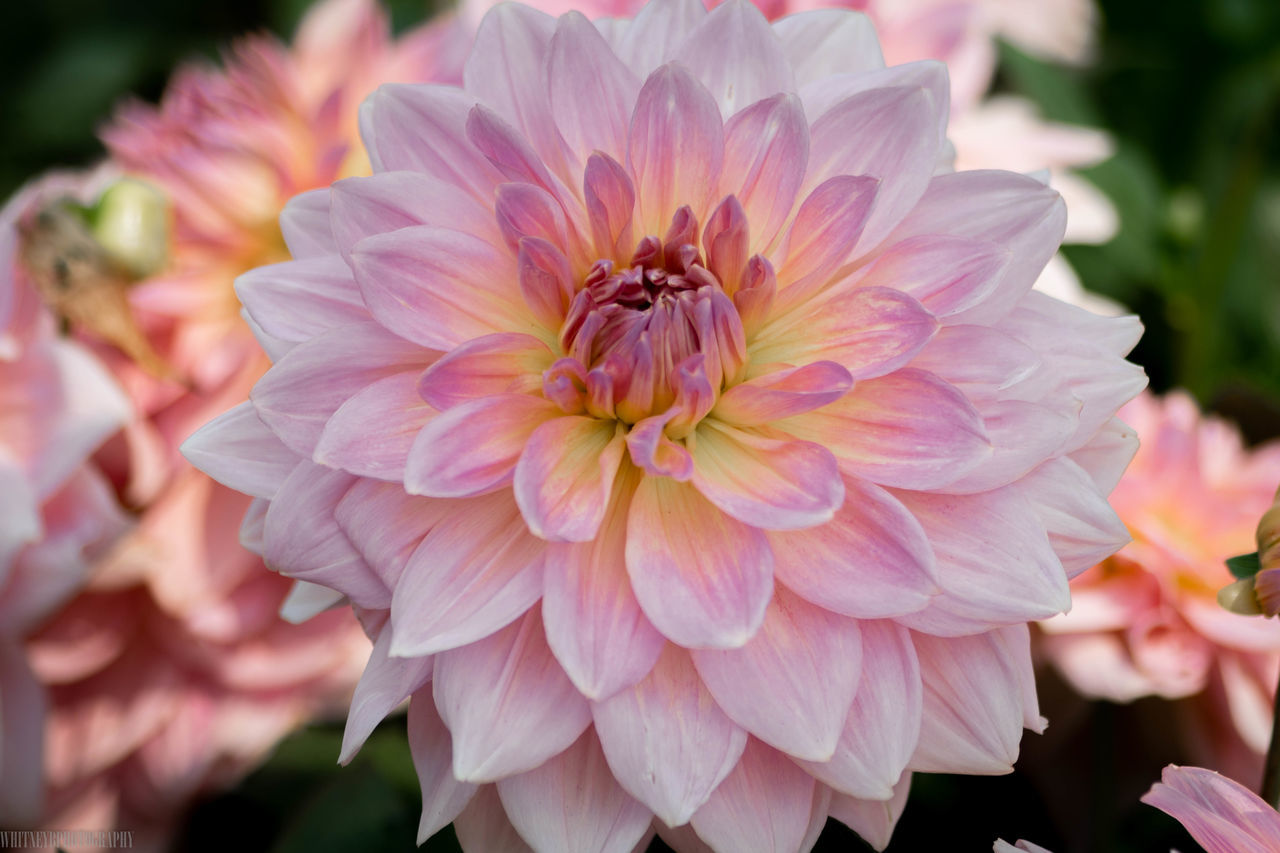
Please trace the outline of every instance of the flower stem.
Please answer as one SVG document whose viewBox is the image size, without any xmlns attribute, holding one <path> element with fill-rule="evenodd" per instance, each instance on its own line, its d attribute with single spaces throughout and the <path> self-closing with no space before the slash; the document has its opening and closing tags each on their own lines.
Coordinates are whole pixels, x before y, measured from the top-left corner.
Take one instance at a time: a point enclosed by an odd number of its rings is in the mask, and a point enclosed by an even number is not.
<svg viewBox="0 0 1280 853">
<path fill-rule="evenodd" d="M 1276 697 L 1273 709 L 1273 725 L 1271 737 L 1265 761 L 1261 790 L 1261 797 L 1275 809 L 1280 810 L 1280 684 L 1278 684 Z"/>
</svg>

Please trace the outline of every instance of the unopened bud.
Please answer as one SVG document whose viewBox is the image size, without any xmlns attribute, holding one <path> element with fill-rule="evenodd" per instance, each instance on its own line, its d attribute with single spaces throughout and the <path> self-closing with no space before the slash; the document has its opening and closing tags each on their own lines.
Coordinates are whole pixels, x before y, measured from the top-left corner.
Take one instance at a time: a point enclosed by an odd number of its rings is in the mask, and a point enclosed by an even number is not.
<svg viewBox="0 0 1280 853">
<path fill-rule="evenodd" d="M 1218 591 L 1217 597 L 1218 603 L 1225 609 L 1231 612 L 1243 615 L 1258 615 L 1262 613 L 1254 593 L 1254 578 L 1250 577 L 1237 580 Z"/>
<path fill-rule="evenodd" d="M 169 249 L 170 212 L 166 197 L 152 185 L 133 178 L 122 178 L 107 188 L 90 214 L 92 235 L 109 256 L 135 279 L 145 278 L 158 272 L 166 265 Z"/>
</svg>

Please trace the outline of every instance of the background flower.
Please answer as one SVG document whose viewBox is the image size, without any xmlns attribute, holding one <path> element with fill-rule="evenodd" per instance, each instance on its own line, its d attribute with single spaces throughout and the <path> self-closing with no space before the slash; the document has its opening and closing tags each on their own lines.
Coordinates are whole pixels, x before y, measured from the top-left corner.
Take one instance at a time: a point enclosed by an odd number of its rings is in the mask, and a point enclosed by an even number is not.
<svg viewBox="0 0 1280 853">
<path fill-rule="evenodd" d="M 41 311 L 37 293 L 5 267 L 0 285 L 0 721 L 0 819 L 9 825 L 36 820 L 41 810 L 42 730 L 47 703 L 28 666 L 21 646 L 26 637 L 82 583 L 90 562 L 122 531 L 124 522 L 102 478 L 86 462 L 97 446 L 130 416 L 128 402 L 109 376 L 80 345 L 57 336 L 52 320 Z M 0 212 L 0 254 L 16 253 L 19 228 L 33 226 L 26 218 L 45 199 L 79 189 L 76 180 L 59 174 L 22 189 Z"/>
<path fill-rule="evenodd" d="M 24 315 L 9 328 L 41 330 L 41 346 L 66 362 L 85 345 L 95 351 L 68 381 L 105 386 L 63 402 L 56 387 L 32 393 L 61 362 L 13 373 L 12 390 L 42 404 L 7 410 L 4 436 L 37 466 L 69 465 L 122 425 L 129 404 L 106 405 L 108 391 L 123 384 L 134 414 L 123 430 L 97 452 L 88 483 L 76 480 L 69 497 L 49 504 L 49 530 L 39 548 L 67 548 L 54 521 L 85 538 L 88 530 L 60 517 L 96 500 L 115 517 L 125 512 L 133 522 L 110 550 L 99 546 L 66 584 L 59 599 L 22 604 L 31 573 L 20 558 L 5 604 L 23 618 L 10 623 L 34 674 L 21 681 L 22 651 L 6 648 L 6 696 L 25 685 L 25 706 L 46 703 L 45 808 L 22 816 L 24 825 L 128 827 L 139 846 L 159 849 L 195 794 L 236 781 L 302 721 L 343 708 L 370 646 L 351 614 L 339 610 L 298 626 L 277 616 L 291 587 L 238 542 L 237 529 L 250 501 L 190 468 L 175 448 L 197 426 L 242 397 L 267 363 L 242 318 L 230 285 L 237 272 L 285 252 L 277 217 L 287 197 L 368 167 L 354 142 L 358 101 L 383 78 L 458 74 L 450 59 L 449 21 L 393 41 L 384 14 L 371 1 L 336 0 L 313 10 L 292 49 L 264 36 L 239 42 L 223 69 L 188 67 L 180 72 L 158 108 L 130 103 L 104 131 L 111 160 L 92 181 L 68 179 L 15 199 L 4 228 L 7 296 Z M 77 251 L 101 252 L 112 217 L 152 221 L 155 227 L 111 232 L 161 269 L 93 276 L 77 270 L 58 233 L 14 227 L 15 217 L 64 216 L 67 233 L 78 234 L 81 213 L 58 200 L 71 189 L 97 229 Z M 98 194 L 118 187 L 123 172 L 157 189 L 168 214 L 108 210 Z M 26 729 L 5 723 L 5 735 L 40 744 L 40 720 L 32 712 Z M 55 337 L 52 307 L 80 342 Z M 38 755 L 20 774 L 39 793 Z M 40 501 L 47 497 L 63 471 L 38 484 Z M 36 296 L 36 282 L 53 282 L 42 291 L 47 307 Z"/>
<path fill-rule="evenodd" d="M 627 850 L 654 828 L 679 847 L 695 835 L 718 850 L 803 846 L 831 814 L 882 847 L 904 802 L 910 770 L 1008 773 L 1024 724 L 1039 729 L 1024 621 L 1065 608 L 1066 579 L 1125 540 L 1104 498 L 1133 452 L 1133 436 L 1112 414 L 1146 379 L 1123 358 L 1141 327 L 1094 316 L 1029 290 L 1066 226 L 1060 198 L 1034 179 L 997 171 L 933 175 L 944 153 L 946 77 L 934 62 L 884 70 L 864 16 L 827 10 L 768 24 L 750 4 L 647 6 L 632 23 L 593 26 L 577 13 L 556 20 L 517 4 L 497 7 L 481 25 L 459 89 L 384 86 L 361 112 L 375 174 L 297 198 L 284 215 L 295 260 L 243 275 L 236 288 L 275 363 L 250 397 L 184 446 L 203 470 L 259 498 L 250 518 L 270 566 L 349 598 L 377 643 L 353 704 L 343 754 L 349 758 L 378 720 L 411 692 L 409 735 L 424 793 L 423 838 L 454 818 L 463 847 L 489 850 L 516 833 L 537 849 L 565 849 L 598 837 Z"/>
<path fill-rule="evenodd" d="M 1141 800 L 1175 817 L 1209 853 L 1263 853 L 1280 846 L 1280 817 L 1273 808 L 1251 791 L 1233 780 L 1208 769 L 1170 765 L 1162 772 L 1161 779 Z"/>
<path fill-rule="evenodd" d="M 1272 699 L 1280 669 L 1280 625 L 1270 619 L 1243 617 L 1220 608 L 1216 592 L 1232 580 L 1224 560 L 1254 548 L 1254 531 L 1280 480 L 1280 447 L 1272 445 L 1247 452 L 1236 430 L 1219 419 L 1201 416 L 1193 400 L 1180 392 L 1162 398 L 1144 394 L 1126 406 L 1120 415 L 1144 437 L 1141 448 L 1111 500 L 1135 540 L 1117 554 L 1072 581 L 1072 612 L 1041 623 L 1044 651 L 1075 688 L 1087 696 L 1125 702 L 1149 695 L 1191 700 L 1185 706 L 1185 745 L 1200 763 L 1243 779 L 1260 778 L 1261 760 L 1270 737 Z"/>
</svg>

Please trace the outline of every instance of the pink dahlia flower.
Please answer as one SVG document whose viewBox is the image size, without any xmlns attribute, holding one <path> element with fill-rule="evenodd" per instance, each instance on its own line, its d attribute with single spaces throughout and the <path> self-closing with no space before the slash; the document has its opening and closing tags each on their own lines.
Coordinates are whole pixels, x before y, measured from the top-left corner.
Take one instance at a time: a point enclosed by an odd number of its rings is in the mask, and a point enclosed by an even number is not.
<svg viewBox="0 0 1280 853">
<path fill-rule="evenodd" d="M 1169 765 L 1163 770 L 1160 782 L 1154 784 L 1149 792 L 1142 797 L 1142 802 L 1157 808 L 1176 818 L 1207 853 L 1273 853 L 1280 848 L 1280 814 L 1250 790 L 1229 778 L 1207 769 Z"/>
<path fill-rule="evenodd" d="M 53 320 L 42 310 L 37 293 L 11 263 L 0 266 L 0 824 L 17 827 L 37 820 L 42 807 L 41 772 L 43 727 L 47 703 L 24 654 L 23 640 L 82 584 L 90 563 L 123 529 L 124 521 L 106 484 L 86 462 L 97 446 L 129 419 L 129 402 L 100 364 L 78 344 L 58 336 Z M 20 229 L 28 229 L 44 200 L 73 191 L 74 181 L 59 174 L 20 190 L 0 211 L 0 256 L 15 257 Z"/>
<path fill-rule="evenodd" d="M 465 849 L 631 849 L 651 828 L 680 848 L 806 850 L 830 814 L 882 847 L 905 800 L 911 770 L 1008 773 L 1025 725 L 1040 729 L 1025 622 L 1068 607 L 1067 578 L 1118 548 L 1127 536 L 1104 499 L 1133 452 L 1134 435 L 1112 416 L 1146 381 L 1123 357 L 1141 330 L 1135 319 L 1102 319 L 1030 290 L 1065 226 L 1061 198 L 1036 180 L 1001 171 L 934 175 L 944 153 L 948 90 L 944 66 L 931 62 L 884 68 L 865 15 L 828 9 L 770 23 L 748 2 L 730 2 L 709 13 L 695 0 L 670 0 L 598 27 L 572 11 L 558 20 L 519 4 L 497 6 L 480 25 L 461 87 L 385 85 L 362 107 L 362 132 L 375 172 L 296 199 L 285 212 L 295 259 L 242 275 L 236 288 L 275 362 L 249 398 L 190 439 L 183 451 L 211 476 L 258 498 L 246 524 L 273 568 L 350 600 L 377 641 L 349 715 L 344 761 L 385 714 L 410 694 L 410 743 L 424 790 L 423 836 L 454 820 Z"/>
<path fill-rule="evenodd" d="M 1189 396 L 1176 392 L 1160 399 L 1146 393 L 1128 404 L 1120 414 L 1143 438 L 1142 447 L 1111 499 L 1134 539 L 1131 545 L 1074 580 L 1072 612 L 1041 623 L 1044 651 L 1075 688 L 1086 696 L 1125 702 L 1150 694 L 1171 699 L 1197 697 L 1187 709 L 1188 747 L 1204 751 L 1196 759 L 1240 778 L 1255 778 L 1270 737 L 1273 695 L 1280 670 L 1280 624 L 1276 620 L 1241 616 L 1224 610 L 1217 602 L 1217 591 L 1232 581 L 1224 559 L 1253 549 L 1256 523 L 1269 506 L 1280 475 L 1280 446 L 1272 445 L 1251 452 L 1244 449 L 1237 429 L 1215 418 L 1203 418 Z"/>
</svg>

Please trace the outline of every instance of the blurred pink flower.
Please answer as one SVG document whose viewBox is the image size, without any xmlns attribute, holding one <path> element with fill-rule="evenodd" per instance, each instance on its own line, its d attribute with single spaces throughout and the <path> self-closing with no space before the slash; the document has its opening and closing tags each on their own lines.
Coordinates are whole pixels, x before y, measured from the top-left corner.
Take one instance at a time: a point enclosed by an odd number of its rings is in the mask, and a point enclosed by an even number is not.
<svg viewBox="0 0 1280 853">
<path fill-rule="evenodd" d="M 316 6 L 304 20 L 292 48 L 262 36 L 236 44 L 225 67 L 180 70 L 159 107 L 128 104 L 103 132 L 111 158 L 100 179 L 63 182 L 83 205 L 123 172 L 158 189 L 172 210 L 154 231 L 122 229 L 143 257 L 158 257 L 163 269 L 126 282 L 115 271 L 101 281 L 75 276 L 75 292 L 93 301 L 84 309 L 46 289 L 46 299 L 109 369 L 73 378 L 103 388 L 68 399 L 77 407 L 97 404 L 119 381 L 133 405 L 134 419 L 96 454 L 90 477 L 105 475 L 109 487 L 69 484 L 70 498 L 49 501 L 50 528 L 38 547 L 54 547 L 60 517 L 97 495 L 114 517 L 124 508 L 137 522 L 108 552 L 94 551 L 92 568 L 69 580 L 62 598 L 83 590 L 59 611 L 51 600 L 36 614 L 17 598 L 29 573 L 13 574 L 10 593 L 0 573 L 5 638 L 14 625 L 14 643 L 1 646 L 5 734 L 39 746 L 40 719 L 31 709 L 11 725 L 9 708 L 33 709 L 48 702 L 45 826 L 130 827 L 155 847 L 196 793 L 229 783 L 250 768 L 283 736 L 308 717 L 345 707 L 370 646 L 349 610 L 336 610 L 304 625 L 288 625 L 277 614 L 294 583 L 265 570 L 260 558 L 237 543 L 237 529 L 250 501 L 190 468 L 176 450 L 193 429 L 243 397 L 268 364 L 240 314 L 231 281 L 247 268 L 285 256 L 292 223 L 276 224 L 288 197 L 370 168 L 356 137 L 358 104 L 378 83 L 392 78 L 460 80 L 462 46 L 448 18 L 392 41 L 386 17 L 372 0 L 333 0 Z M 0 394 L 25 393 L 23 382 L 46 382 L 23 402 L 47 401 L 50 412 L 5 407 L 0 434 L 0 477 L 5 476 L 7 441 L 48 440 L 33 462 L 77 463 L 126 419 L 129 401 L 95 408 L 98 418 L 119 412 L 83 449 L 54 426 L 82 427 L 79 407 L 63 416 L 48 365 L 40 376 L 24 365 L 22 374 L 0 373 Z M 56 282 L 68 259 L 53 244 L 37 257 L 25 256 L 11 217 L 2 232 L 4 267 L 19 285 L 0 294 L 0 316 L 22 312 L 22 322 L 0 324 L 3 353 L 19 352 L 15 330 L 42 329 L 42 346 L 68 361 L 82 346 L 53 335 L 54 319 L 30 286 L 35 279 Z M 39 754 L 5 750 L 6 768 L 23 756 L 22 779 L 40 791 Z M 4 505 L 16 538 L 41 536 L 25 515 Z M 40 205 L 25 197 L 12 207 L 34 215 Z M 21 605 L 32 618 L 10 623 L 7 614 Z M 17 641 L 37 630 L 22 661 Z"/>
<path fill-rule="evenodd" d="M 1061 199 L 1034 179 L 1000 171 L 933 175 L 945 145 L 947 75 L 938 62 L 884 69 L 866 16 L 834 9 L 768 23 L 751 4 L 733 1 L 708 14 L 696 1 L 647 5 L 633 21 L 592 24 L 575 12 L 556 20 L 517 3 L 497 6 L 480 25 L 461 88 L 381 87 L 360 115 L 375 174 L 300 197 L 286 211 L 295 259 L 242 275 L 236 288 L 275 363 L 250 396 L 185 444 L 187 458 L 223 482 L 257 497 L 249 523 L 273 569 L 348 597 L 377 641 L 349 715 L 344 761 L 386 713 L 411 693 L 410 741 L 424 790 L 423 837 L 452 820 L 466 849 L 572 849 L 588 836 L 627 851 L 651 829 L 678 846 L 801 848 L 831 813 L 882 847 L 905 800 L 911 770 L 1008 773 L 1025 724 L 1039 730 L 1025 622 L 1067 607 L 1067 578 L 1120 546 L 1127 536 L 1104 499 L 1133 452 L 1134 438 L 1112 415 L 1146 380 L 1123 356 L 1141 331 L 1135 319 L 1101 319 L 1030 290 L 1065 227 Z"/>
<path fill-rule="evenodd" d="M 0 267 L 0 721 L 0 824 L 13 827 L 38 820 L 41 807 L 42 733 L 47 702 L 23 655 L 23 640 L 82 583 L 90 561 L 124 529 L 124 521 L 107 486 L 86 462 L 97 446 L 126 421 L 130 414 L 129 403 L 106 371 L 81 346 L 58 335 L 52 319 L 42 311 L 37 293 L 7 264 Z M 0 211 L 0 255 L 11 258 L 17 253 L 18 231 L 44 200 L 71 192 L 75 183 L 65 175 L 52 175 L 19 191 Z"/>
<path fill-rule="evenodd" d="M 1149 792 L 1142 797 L 1142 802 L 1162 810 L 1179 821 L 1191 836 L 1209 853 L 1272 853 L 1280 848 L 1280 814 L 1250 790 L 1229 778 L 1207 769 L 1169 765 L 1163 770 L 1160 782 L 1154 784 Z"/>
<path fill-rule="evenodd" d="M 1270 737 L 1272 699 L 1280 669 L 1280 622 L 1230 613 L 1217 604 L 1217 591 L 1232 580 L 1223 560 L 1253 550 L 1255 528 L 1280 480 L 1280 444 L 1246 451 L 1235 428 L 1213 417 L 1202 417 L 1192 399 L 1177 391 L 1161 399 L 1145 393 L 1127 405 L 1120 414 L 1142 437 L 1142 447 L 1111 499 L 1134 539 L 1131 545 L 1074 580 L 1072 612 L 1041 623 L 1044 651 L 1077 690 L 1087 696 L 1126 702 L 1142 696 L 1197 697 L 1188 711 L 1188 746 L 1202 751 L 1197 760 L 1241 778 L 1254 778 Z"/>
</svg>

